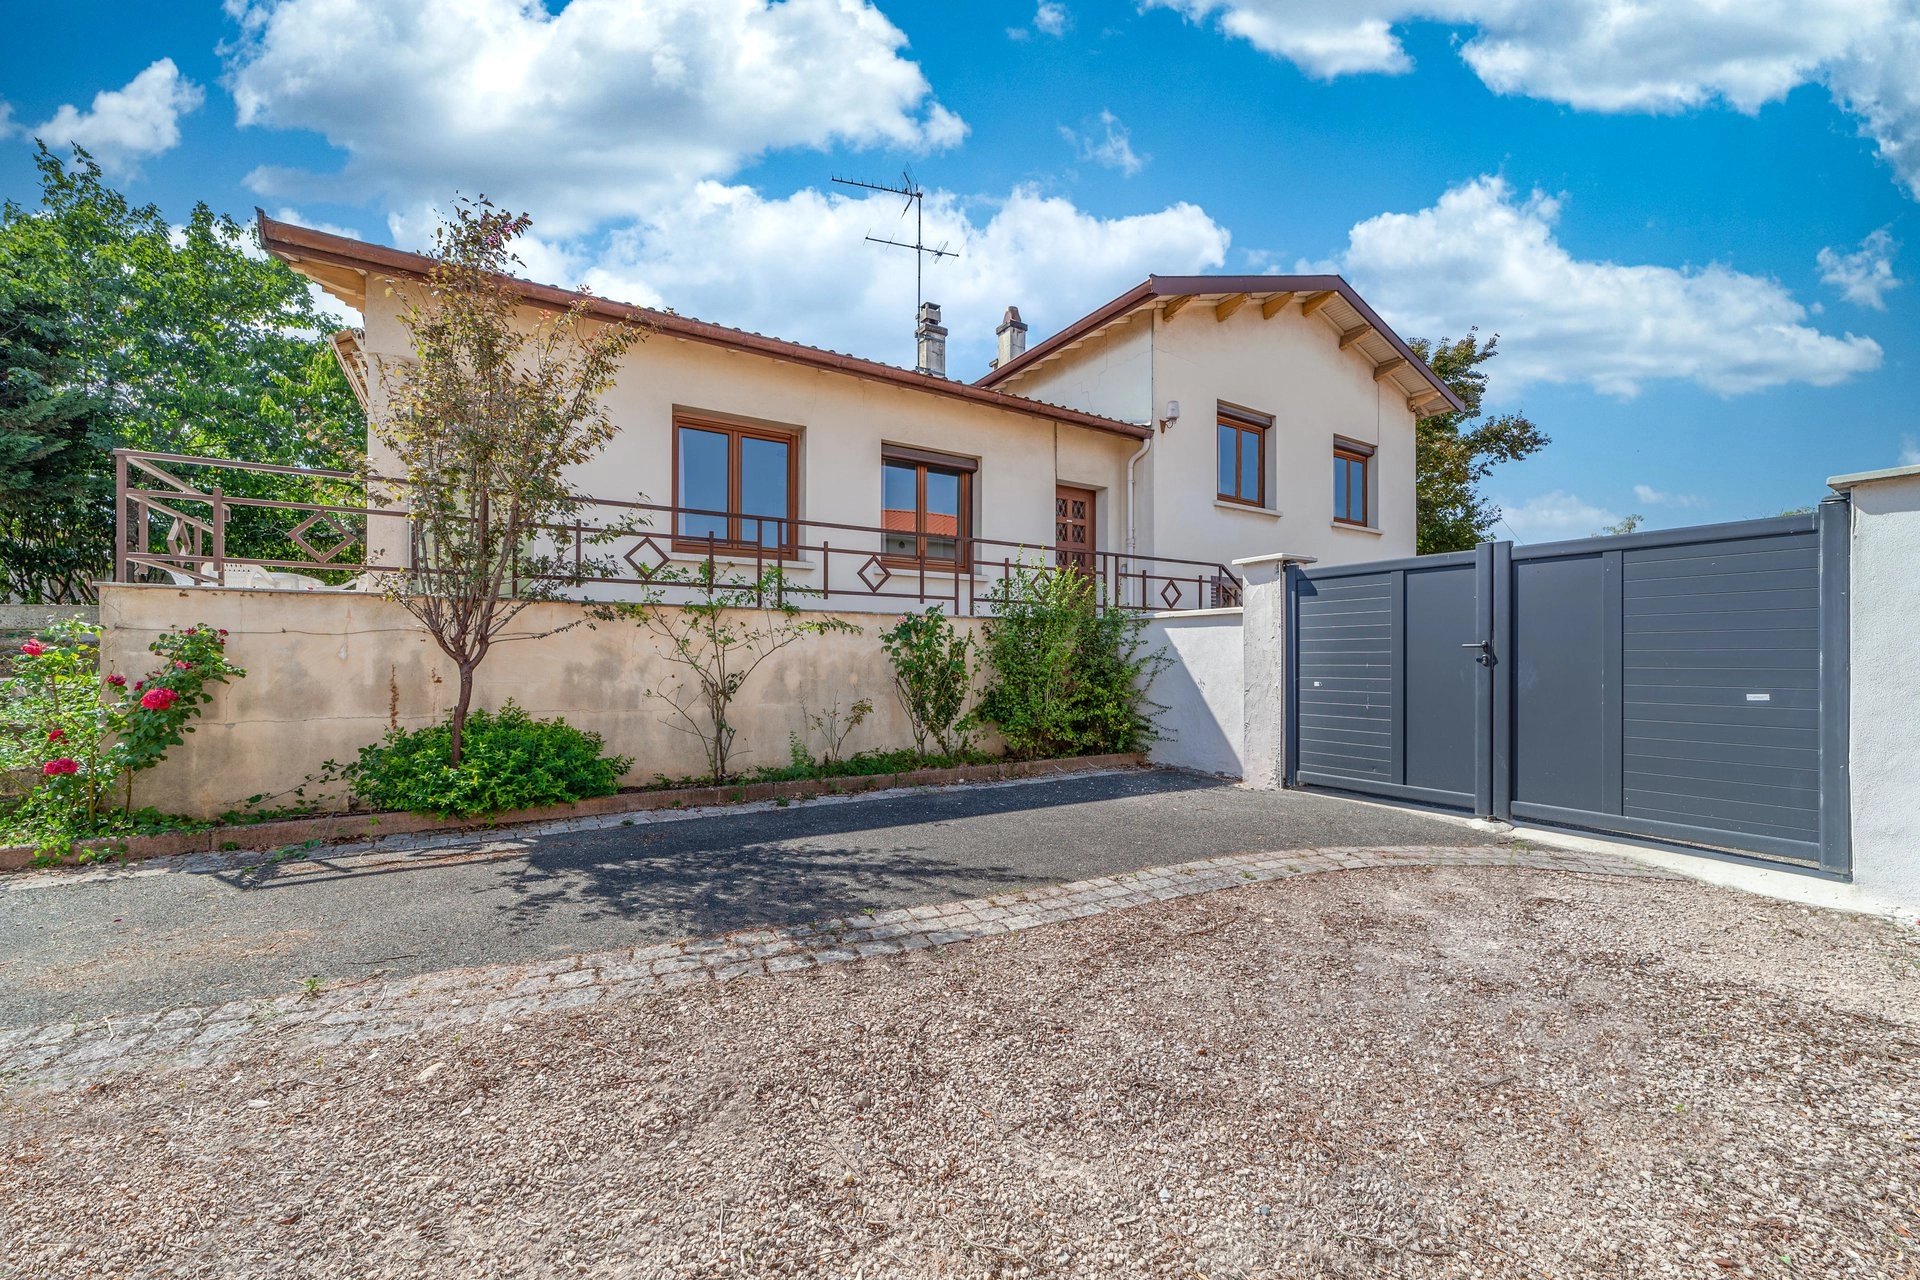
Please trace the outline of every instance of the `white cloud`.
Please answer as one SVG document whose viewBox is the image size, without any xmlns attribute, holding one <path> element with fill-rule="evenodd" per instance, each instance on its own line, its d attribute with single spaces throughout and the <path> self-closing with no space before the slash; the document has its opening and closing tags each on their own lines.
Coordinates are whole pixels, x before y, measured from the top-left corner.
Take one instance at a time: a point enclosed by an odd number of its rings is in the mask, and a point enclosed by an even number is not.
<svg viewBox="0 0 1920 1280">
<path fill-rule="evenodd" d="M 1643 483 L 1632 486 L 1636 502 L 1644 506 L 1682 508 L 1697 508 L 1705 505 L 1703 499 L 1696 495 L 1662 491 Z"/>
<path fill-rule="evenodd" d="M 1903 437 L 1897 465 L 1902 466 L 1920 466 L 1920 440 L 1911 435 Z"/>
<path fill-rule="evenodd" d="M 901 216 L 892 196 L 848 197 L 809 189 L 772 200 L 748 188 L 707 183 L 627 230 L 614 233 L 608 253 L 584 273 L 585 284 L 604 296 L 678 310 L 717 322 L 907 365 L 912 362 L 913 270 L 909 255 L 865 242 L 864 235 L 893 233 Z M 1178 274 L 1220 268 L 1228 248 L 1229 234 L 1196 206 L 1183 203 L 1137 216 L 1100 218 L 1030 188 L 1018 188 L 1002 201 L 983 205 L 937 190 L 925 200 L 926 240 L 957 250 L 959 256 L 926 267 L 926 298 L 941 304 L 950 331 L 948 370 L 956 378 L 983 372 L 994 347 L 993 329 L 1006 305 L 1016 304 L 1039 335 L 1065 324 L 1155 272 Z"/>
<path fill-rule="evenodd" d="M 62 105 L 49 120 L 30 129 L 17 130 L 38 137 L 52 147 L 80 146 L 89 151 L 106 171 L 123 177 L 137 172 L 139 161 L 168 151 L 180 144 L 179 118 L 201 107 L 205 90 L 183 76 L 171 58 L 163 58 L 149 65 L 122 88 L 97 92 L 85 111 L 71 104 Z M 0 107 L 0 127 L 7 124 L 9 112 Z"/>
<path fill-rule="evenodd" d="M 734 172 L 767 150 L 839 144 L 925 150 L 954 145 L 967 133 L 965 123 L 935 100 L 919 66 L 902 55 L 907 37 L 865 0 L 661 0 L 641 6 L 621 0 L 574 0 L 556 13 L 520 0 L 226 0 L 243 33 L 226 54 L 240 123 L 318 131 L 348 156 L 337 176 L 264 168 L 248 178 L 257 191 L 284 196 L 350 190 L 357 201 L 376 191 L 402 206 L 477 190 L 536 214 L 549 229 L 573 233 Z"/>
<path fill-rule="evenodd" d="M 1714 264 L 1699 269 L 1575 259 L 1554 237 L 1561 201 L 1537 192 L 1522 200 L 1499 177 L 1483 176 L 1449 189 L 1434 206 L 1411 214 L 1385 213 L 1355 225 L 1338 264 L 1401 333 L 1435 338 L 1460 335 L 1471 325 L 1503 337 L 1496 384 L 1502 394 L 1532 382 L 1584 384 L 1604 393 L 1631 397 L 1648 381 L 1686 379 L 1725 396 L 1790 383 L 1829 385 L 1880 366 L 1882 349 L 1868 336 L 1826 334 L 1808 325 L 1805 309 L 1779 282 Z"/>
<path fill-rule="evenodd" d="M 1144 0 L 1147 5 L 1174 9 L 1195 22 L 1216 19 L 1223 30 L 1320 78 L 1359 73 L 1403 74 L 1414 66 L 1395 28 L 1412 22 L 1436 22 L 1470 29 L 1458 52 L 1484 83 L 1497 92 L 1541 98 L 1586 110 L 1675 112 L 1719 102 L 1749 114 L 1804 84 L 1821 84 L 1851 113 L 1914 194 L 1920 197 L 1920 8 L 1910 0 L 1565 0 L 1526 4 L 1517 0 L 1360 0 L 1332 6 L 1321 0 Z"/>
<path fill-rule="evenodd" d="M 1052 0 L 1041 0 L 1037 7 L 1033 21 L 1033 27 L 1040 32 L 1056 38 L 1062 36 L 1071 24 L 1071 16 L 1065 5 Z"/>
<path fill-rule="evenodd" d="M 1620 522 L 1622 515 L 1563 490 L 1556 490 L 1510 505 L 1502 505 L 1502 519 L 1517 541 L 1531 543 L 1589 537 Z"/>
<path fill-rule="evenodd" d="M 1062 125 L 1059 132 L 1081 158 L 1108 168 L 1115 169 L 1130 177 L 1140 172 L 1151 157 L 1138 155 L 1131 146 L 1130 132 L 1110 110 L 1102 110 L 1097 117 L 1086 125 L 1084 133 Z"/>
<path fill-rule="evenodd" d="M 1894 275 L 1892 257 L 1898 246 L 1886 228 L 1882 228 L 1869 234 L 1854 251 L 1842 253 L 1831 247 L 1822 248 L 1816 256 L 1822 282 L 1835 287 L 1846 300 L 1877 310 L 1885 310 L 1884 295 L 1905 283 Z"/>
</svg>

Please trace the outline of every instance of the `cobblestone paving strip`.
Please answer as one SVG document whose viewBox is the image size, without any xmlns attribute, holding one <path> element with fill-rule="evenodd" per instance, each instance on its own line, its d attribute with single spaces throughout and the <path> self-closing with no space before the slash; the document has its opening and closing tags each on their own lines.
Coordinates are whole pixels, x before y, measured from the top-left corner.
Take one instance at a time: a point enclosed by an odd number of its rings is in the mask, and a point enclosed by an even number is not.
<svg viewBox="0 0 1920 1280">
<path fill-rule="evenodd" d="M 1673 879 L 1673 874 L 1623 857 L 1503 846 L 1453 848 L 1410 846 L 1377 848 L 1332 848 L 1237 854 L 978 899 L 882 911 L 788 927 L 757 929 L 623 950 L 594 952 L 541 963 L 461 969 L 405 978 L 350 984 L 281 996 L 93 1021 L 0 1029 L 0 1084 L 66 1085 L 134 1069 L 147 1072 L 214 1065 L 268 1037 L 288 1047 L 325 1049 L 473 1024 L 494 1023 L 749 976 L 768 976 L 997 936 L 1149 903 L 1300 875 L 1340 870 L 1488 866 Z"/>
</svg>

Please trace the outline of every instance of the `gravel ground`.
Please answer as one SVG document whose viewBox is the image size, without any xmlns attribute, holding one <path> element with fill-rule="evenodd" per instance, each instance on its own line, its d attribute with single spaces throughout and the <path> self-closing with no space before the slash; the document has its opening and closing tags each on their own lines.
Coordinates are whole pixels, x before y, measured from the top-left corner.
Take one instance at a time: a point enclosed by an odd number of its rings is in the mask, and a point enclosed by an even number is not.
<svg viewBox="0 0 1920 1280">
<path fill-rule="evenodd" d="M 1239 888 L 930 951 L 299 1059 L 272 1057 L 65 1092 L 16 1086 L 0 1099 L 0 1274 L 40 1276 L 1084 1276 L 1225 1277 L 1920 1276 L 1920 937 L 1884 922 L 1823 913 L 1696 884 L 1516 870 L 1343 871 Z"/>
</svg>

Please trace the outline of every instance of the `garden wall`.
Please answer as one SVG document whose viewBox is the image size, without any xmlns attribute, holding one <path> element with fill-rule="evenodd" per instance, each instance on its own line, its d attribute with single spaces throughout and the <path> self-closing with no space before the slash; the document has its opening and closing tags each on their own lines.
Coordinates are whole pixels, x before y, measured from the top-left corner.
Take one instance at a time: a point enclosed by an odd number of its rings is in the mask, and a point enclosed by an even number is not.
<svg viewBox="0 0 1920 1280">
<path fill-rule="evenodd" d="M 393 725 L 416 728 L 445 719 L 457 694 L 457 672 L 403 608 L 379 598 L 337 593 L 207 589 L 145 584 L 101 587 L 102 646 L 107 669 L 138 677 L 152 668 L 147 646 L 160 633 L 202 622 L 229 631 L 228 657 L 250 675 L 216 691 L 194 734 L 160 766 L 139 778 L 135 802 L 190 816 L 216 816 L 258 794 L 282 793 L 331 759 L 346 762 Z M 648 635 L 630 622 L 578 626 L 555 636 L 500 644 L 481 665 L 476 680 L 475 706 L 496 707 L 510 698 L 541 718 L 557 716 L 605 737 L 609 752 L 635 758 L 631 783 L 705 773 L 701 743 L 664 722 L 671 709 L 646 691 L 667 685 L 675 672 Z M 733 706 L 738 766 L 786 763 L 789 733 L 798 733 L 817 756 L 825 744 L 807 726 L 806 714 L 870 698 L 875 712 L 847 741 L 845 751 L 910 747 L 911 737 L 878 636 L 889 621 L 869 614 L 840 614 L 862 632 L 804 637 L 767 661 Z M 555 603 L 531 606 L 516 625 L 538 632 L 586 617 L 581 606 Z"/>
<path fill-rule="evenodd" d="M 1156 678 L 1149 696 L 1163 708 L 1158 722 L 1162 736 L 1150 748 L 1149 759 L 1159 763 L 1237 777 L 1244 772 L 1245 651 L 1241 608 L 1159 614 L 1152 619 L 1144 635 L 1148 644 L 1171 659 Z"/>
</svg>

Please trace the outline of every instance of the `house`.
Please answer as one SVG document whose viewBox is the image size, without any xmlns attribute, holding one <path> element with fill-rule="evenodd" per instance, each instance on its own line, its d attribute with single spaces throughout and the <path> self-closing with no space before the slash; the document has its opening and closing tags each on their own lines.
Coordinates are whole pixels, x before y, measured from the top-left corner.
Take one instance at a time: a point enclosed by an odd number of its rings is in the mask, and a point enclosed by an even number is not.
<svg viewBox="0 0 1920 1280">
<path fill-rule="evenodd" d="M 994 369 L 974 383 L 947 378 L 939 307 L 923 305 L 917 335 L 919 368 L 910 370 L 648 308 L 592 298 L 592 313 L 650 327 L 603 402 L 621 434 L 578 478 L 579 490 L 601 500 L 649 503 L 652 529 L 622 553 L 640 578 L 669 561 L 780 565 L 791 582 L 827 596 L 834 607 L 898 609 L 914 599 L 970 607 L 1008 564 L 1041 557 L 1082 565 L 1125 602 L 1152 608 L 1201 608 L 1234 598 L 1233 559 L 1284 550 L 1338 563 L 1414 552 L 1414 424 L 1418 415 L 1459 401 L 1339 276 L 1155 277 L 1031 348 L 1016 308 L 1007 309 Z M 409 337 L 399 319 L 409 285 L 431 266 L 419 256 L 259 216 L 262 246 L 364 316 L 364 330 L 336 342 L 371 412 L 380 412 L 380 370 L 410 355 Z M 582 295 L 534 282 L 515 282 L 529 308 L 566 308 Z"/>
</svg>

